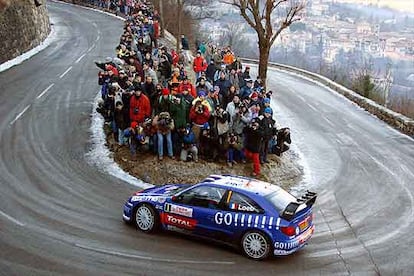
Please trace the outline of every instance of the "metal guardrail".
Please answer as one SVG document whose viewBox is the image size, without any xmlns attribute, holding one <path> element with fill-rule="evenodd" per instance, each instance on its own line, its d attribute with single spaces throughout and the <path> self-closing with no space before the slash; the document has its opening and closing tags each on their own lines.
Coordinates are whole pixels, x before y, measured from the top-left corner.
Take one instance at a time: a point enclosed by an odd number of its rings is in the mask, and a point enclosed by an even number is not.
<svg viewBox="0 0 414 276">
<path fill-rule="evenodd" d="M 330 88 L 349 99 L 380 119 L 397 129 L 406 134 L 412 136 L 414 135 L 414 120 L 378 104 L 372 100 L 368 99 L 349 89 L 333 81 L 328 78 L 318 74 L 305 70 L 291 66 L 277 63 L 269 62 L 270 67 L 285 71 L 296 73 L 300 75 L 305 76 Z M 258 60 L 242 58 L 242 61 L 246 63 L 259 64 Z"/>
</svg>

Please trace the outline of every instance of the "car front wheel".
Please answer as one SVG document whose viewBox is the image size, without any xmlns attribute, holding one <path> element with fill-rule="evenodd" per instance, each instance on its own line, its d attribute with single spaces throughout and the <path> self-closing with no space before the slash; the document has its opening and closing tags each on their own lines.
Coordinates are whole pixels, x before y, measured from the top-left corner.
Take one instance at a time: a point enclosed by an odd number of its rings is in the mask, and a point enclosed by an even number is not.
<svg viewBox="0 0 414 276">
<path fill-rule="evenodd" d="M 255 260 L 262 260 L 268 258 L 270 254 L 271 248 L 271 244 L 268 237 L 264 233 L 257 231 L 250 231 L 245 233 L 241 241 L 241 248 L 244 254 L 248 257 Z"/>
<path fill-rule="evenodd" d="M 135 223 L 137 228 L 142 231 L 147 233 L 151 233 L 153 232 L 158 228 L 159 224 L 159 218 L 158 214 L 154 209 L 153 207 L 147 204 L 143 204 L 137 207 L 135 214 Z"/>
</svg>

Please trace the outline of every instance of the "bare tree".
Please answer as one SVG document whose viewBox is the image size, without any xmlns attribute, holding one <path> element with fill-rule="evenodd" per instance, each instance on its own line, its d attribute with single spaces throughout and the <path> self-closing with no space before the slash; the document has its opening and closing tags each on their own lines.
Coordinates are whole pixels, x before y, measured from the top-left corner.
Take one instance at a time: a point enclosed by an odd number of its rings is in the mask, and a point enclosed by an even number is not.
<svg viewBox="0 0 414 276">
<path fill-rule="evenodd" d="M 269 54 L 272 46 L 277 38 L 281 33 L 285 29 L 295 22 L 300 20 L 303 11 L 306 5 L 306 0 L 220 0 L 220 2 L 232 5 L 238 8 L 241 15 L 245 20 L 257 33 L 259 50 L 259 77 L 266 83 Z"/>
</svg>

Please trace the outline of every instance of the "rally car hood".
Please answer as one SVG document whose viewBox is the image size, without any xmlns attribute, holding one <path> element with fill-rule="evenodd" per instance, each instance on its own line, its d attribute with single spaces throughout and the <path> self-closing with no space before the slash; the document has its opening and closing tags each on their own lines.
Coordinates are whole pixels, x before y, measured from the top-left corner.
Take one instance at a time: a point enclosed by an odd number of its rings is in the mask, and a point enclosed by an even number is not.
<svg viewBox="0 0 414 276">
<path fill-rule="evenodd" d="M 143 190 L 134 194 L 136 196 L 142 195 L 151 196 L 170 196 L 174 195 L 177 191 L 182 189 L 184 187 L 189 187 L 189 185 L 181 184 L 168 184 L 161 186 L 157 186 Z"/>
</svg>

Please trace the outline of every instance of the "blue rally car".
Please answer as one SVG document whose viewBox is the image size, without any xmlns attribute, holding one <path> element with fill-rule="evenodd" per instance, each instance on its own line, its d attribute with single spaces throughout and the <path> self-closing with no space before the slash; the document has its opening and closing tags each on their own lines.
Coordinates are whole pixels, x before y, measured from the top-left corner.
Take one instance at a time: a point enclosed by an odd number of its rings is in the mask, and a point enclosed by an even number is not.
<svg viewBox="0 0 414 276">
<path fill-rule="evenodd" d="M 139 230 L 149 233 L 161 228 L 210 239 L 238 246 L 247 257 L 257 260 L 261 260 L 273 255 L 288 255 L 300 249 L 306 245 L 314 231 L 312 207 L 316 199 L 316 193 L 308 192 L 300 198 L 295 197 L 278 186 L 258 180 L 244 177 L 227 175 L 211 175 L 198 184 L 192 185 L 167 185 L 150 188 L 136 193 L 128 199 L 124 206 L 123 219 L 127 222 L 134 223 Z"/>
</svg>

